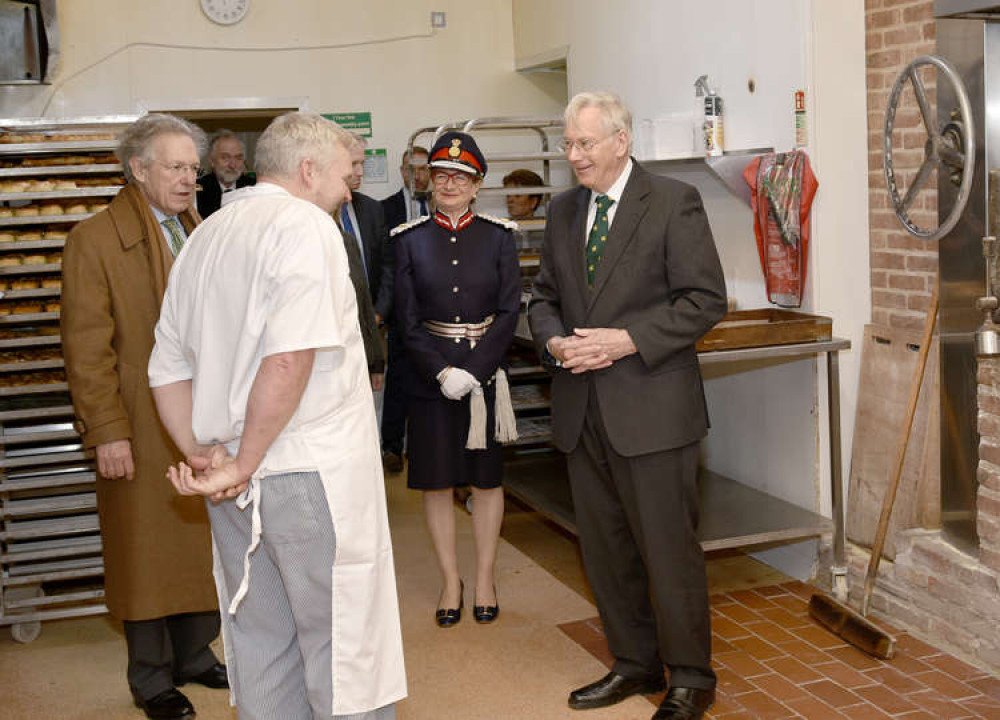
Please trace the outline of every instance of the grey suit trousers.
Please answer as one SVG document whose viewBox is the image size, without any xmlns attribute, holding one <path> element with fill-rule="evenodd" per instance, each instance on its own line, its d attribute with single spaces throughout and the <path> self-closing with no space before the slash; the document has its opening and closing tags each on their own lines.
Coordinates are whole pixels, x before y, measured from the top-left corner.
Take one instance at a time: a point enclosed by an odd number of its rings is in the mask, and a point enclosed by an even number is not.
<svg viewBox="0 0 1000 720">
<path fill-rule="evenodd" d="M 711 668 L 711 631 L 703 552 L 696 536 L 698 517 L 697 471 L 699 444 L 627 458 L 615 452 L 607 436 L 595 392 L 591 386 L 582 436 L 576 448 L 567 456 L 572 495 L 586 574 L 596 600 L 609 647 L 616 660 L 613 670 L 626 677 L 643 677 L 661 674 L 664 663 L 669 669 L 671 686 L 707 689 L 715 687 L 715 676 Z"/>
</svg>

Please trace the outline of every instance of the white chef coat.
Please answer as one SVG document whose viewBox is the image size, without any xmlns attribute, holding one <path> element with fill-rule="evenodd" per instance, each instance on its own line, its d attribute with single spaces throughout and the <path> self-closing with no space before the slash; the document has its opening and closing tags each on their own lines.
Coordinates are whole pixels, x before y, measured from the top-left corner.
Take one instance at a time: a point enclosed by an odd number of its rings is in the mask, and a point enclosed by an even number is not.
<svg viewBox="0 0 1000 720">
<path fill-rule="evenodd" d="M 152 387 L 190 379 L 193 391 L 193 430 L 199 444 L 223 443 L 234 457 L 238 450 L 250 388 L 264 356 L 312 348 L 317 349 L 312 374 L 294 416 L 268 450 L 243 501 L 248 502 L 266 490 L 267 475 L 300 471 L 321 472 L 337 540 L 333 577 L 333 683 L 334 715 L 364 712 L 401 700 L 406 694 L 398 607 L 377 429 L 353 287 L 340 231 L 330 215 L 274 184 L 262 183 L 232 192 L 225 205 L 192 233 L 172 268 L 156 332 L 156 343 L 148 368 Z M 223 608 L 239 603 L 238 590 L 226 587 L 217 558 L 216 579 Z M 259 508 L 254 506 L 256 538 L 260 529 Z"/>
</svg>

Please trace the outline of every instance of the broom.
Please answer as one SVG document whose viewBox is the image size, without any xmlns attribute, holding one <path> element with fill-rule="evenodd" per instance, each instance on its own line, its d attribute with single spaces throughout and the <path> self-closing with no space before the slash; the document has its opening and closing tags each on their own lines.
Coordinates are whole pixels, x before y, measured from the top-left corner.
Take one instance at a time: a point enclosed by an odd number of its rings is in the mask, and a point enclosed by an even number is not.
<svg viewBox="0 0 1000 720">
<path fill-rule="evenodd" d="M 895 638 L 867 619 L 867 615 L 894 503 L 901 477 L 907 447 L 926 366 L 927 357 L 935 326 L 938 307 L 938 289 L 936 277 L 925 321 L 917 362 L 910 385 L 908 402 L 896 449 L 893 471 L 883 502 L 865 578 L 861 607 L 859 612 L 827 595 L 819 593 L 812 595 L 809 604 L 809 613 L 812 618 L 857 648 L 877 658 L 890 659 L 895 653 Z"/>
</svg>

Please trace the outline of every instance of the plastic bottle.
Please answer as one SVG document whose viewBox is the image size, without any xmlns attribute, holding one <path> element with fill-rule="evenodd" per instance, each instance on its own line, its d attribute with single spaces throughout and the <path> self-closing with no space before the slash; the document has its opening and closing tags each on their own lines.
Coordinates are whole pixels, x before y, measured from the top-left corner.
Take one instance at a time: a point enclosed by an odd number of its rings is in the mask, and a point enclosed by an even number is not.
<svg viewBox="0 0 1000 720">
<path fill-rule="evenodd" d="M 702 142 L 704 151 L 707 156 L 719 156 L 723 154 L 724 142 L 723 119 L 723 102 L 720 96 L 708 86 L 707 75 L 702 75 L 695 82 L 696 96 L 703 99 L 703 110 L 700 120 Z"/>
</svg>

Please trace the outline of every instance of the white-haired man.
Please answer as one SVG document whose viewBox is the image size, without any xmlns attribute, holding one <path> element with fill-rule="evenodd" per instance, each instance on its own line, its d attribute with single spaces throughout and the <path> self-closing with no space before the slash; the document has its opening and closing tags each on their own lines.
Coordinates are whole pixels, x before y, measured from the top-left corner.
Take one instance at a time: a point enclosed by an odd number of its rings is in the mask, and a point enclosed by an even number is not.
<svg viewBox="0 0 1000 720">
<path fill-rule="evenodd" d="M 218 602 L 211 578 L 212 560 L 208 520 L 204 505 L 192 498 L 179 498 L 163 480 L 167 467 L 183 458 L 159 422 L 144 370 L 154 343 L 154 328 L 172 262 L 198 219 L 192 208 L 200 147 L 205 137 L 197 127 L 171 115 L 149 114 L 124 130 L 116 152 L 129 182 L 105 210 L 75 226 L 66 242 L 63 265 L 62 335 L 66 370 L 77 422 L 85 447 L 96 449 L 97 489 L 105 573 L 105 601 L 112 616 L 123 621 L 128 655 L 127 679 L 136 704 L 155 720 L 190 717 L 195 712 L 190 702 L 174 685 L 191 681 L 218 688 L 228 687 L 226 672 L 208 646 L 219 634 Z"/>
<path fill-rule="evenodd" d="M 312 720 L 320 717 L 381 719 L 394 717 L 394 704 L 406 694 L 398 610 L 376 424 L 355 299 L 343 242 L 330 212 L 351 196 L 347 185 L 351 172 L 347 132 L 316 114 L 291 113 L 273 120 L 256 145 L 259 184 L 238 192 L 195 233 L 172 273 L 157 329 L 148 373 L 161 419 L 191 465 L 171 469 L 170 478 L 182 494 L 201 494 L 213 499 L 209 512 L 217 555 L 217 581 L 224 608 L 224 625 L 230 673 L 240 720 Z"/>
<path fill-rule="evenodd" d="M 650 174 L 631 158 L 631 114 L 615 95 L 583 92 L 572 99 L 565 112 L 564 148 L 581 186 L 553 198 L 548 211 L 541 268 L 535 282 L 529 310 L 531 329 L 539 352 L 554 370 L 552 389 L 553 444 L 565 452 L 585 568 L 615 663 L 609 675 L 570 694 L 569 705 L 577 710 L 607 706 L 636 693 L 655 693 L 664 690 L 664 664 L 668 667 L 670 687 L 653 720 L 698 720 L 713 702 L 716 679 L 710 665 L 710 623 L 703 555 L 696 534 L 698 515 L 697 471 L 699 442 L 706 433 L 708 421 L 695 342 L 726 313 L 726 299 L 722 269 L 699 194 L 691 185 Z"/>
</svg>

